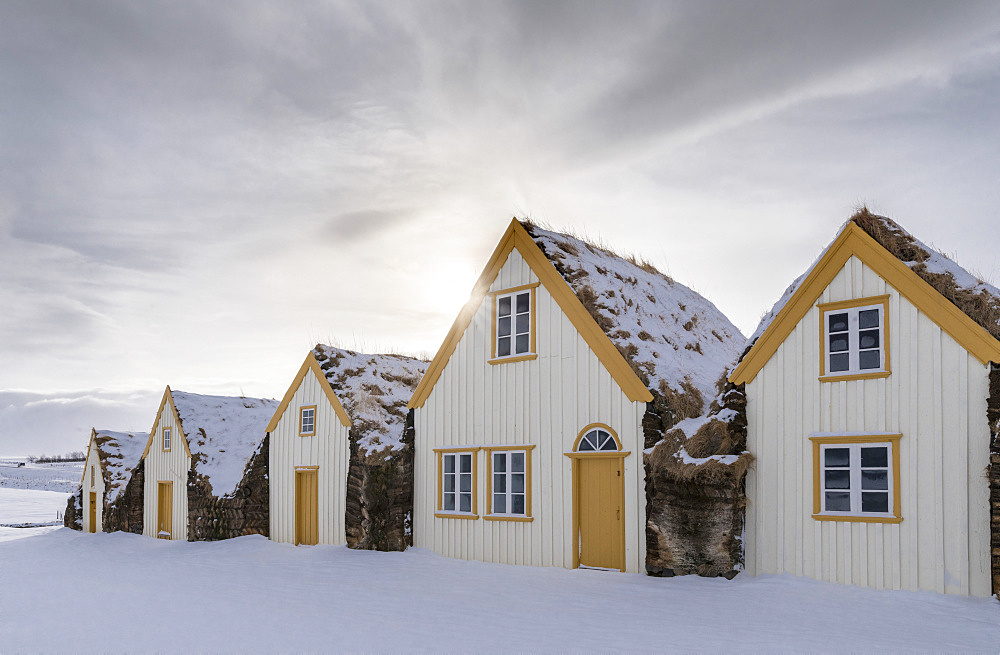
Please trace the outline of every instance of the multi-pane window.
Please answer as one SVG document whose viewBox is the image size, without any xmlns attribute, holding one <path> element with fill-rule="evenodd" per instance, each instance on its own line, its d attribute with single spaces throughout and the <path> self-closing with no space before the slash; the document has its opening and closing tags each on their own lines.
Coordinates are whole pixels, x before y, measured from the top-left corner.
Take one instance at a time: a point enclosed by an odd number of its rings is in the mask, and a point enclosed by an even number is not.
<svg viewBox="0 0 1000 655">
<path fill-rule="evenodd" d="M 823 354 L 823 375 L 828 377 L 888 373 L 888 363 L 886 314 L 887 302 L 883 300 L 877 304 L 871 304 L 872 299 L 859 300 L 822 306 L 823 334 L 822 338 Z"/>
<path fill-rule="evenodd" d="M 607 430 L 596 428 L 587 432 L 581 437 L 577 446 L 577 451 L 581 452 L 594 451 L 615 451 L 620 450 L 615 439 Z"/>
<path fill-rule="evenodd" d="M 527 505 L 527 451 L 491 451 L 491 504 L 490 511 L 491 515 L 526 516 L 528 512 Z"/>
<path fill-rule="evenodd" d="M 520 292 L 496 296 L 496 357 L 507 357 L 531 353 L 531 289 Z"/>
<path fill-rule="evenodd" d="M 307 436 L 315 434 L 315 420 L 316 406 L 306 406 L 300 408 L 300 428 L 299 432 L 300 436 Z"/>
<path fill-rule="evenodd" d="M 445 512 L 473 513 L 474 478 L 473 453 L 469 452 L 457 452 L 455 453 L 443 453 L 441 461 L 441 487 L 442 491 L 441 510 Z"/>
<path fill-rule="evenodd" d="M 162 433 L 162 449 L 165 451 L 169 451 L 171 448 L 171 428 L 163 428 Z"/>
<path fill-rule="evenodd" d="M 834 443 L 820 445 L 821 514 L 861 516 L 891 516 L 894 508 L 893 490 L 892 443 Z"/>
</svg>

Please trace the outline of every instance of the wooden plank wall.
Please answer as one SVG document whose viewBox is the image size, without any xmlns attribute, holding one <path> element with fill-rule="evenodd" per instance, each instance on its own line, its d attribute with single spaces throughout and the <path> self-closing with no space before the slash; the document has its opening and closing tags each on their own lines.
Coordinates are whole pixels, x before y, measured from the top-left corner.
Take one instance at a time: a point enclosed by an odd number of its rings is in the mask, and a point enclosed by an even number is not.
<svg viewBox="0 0 1000 655">
<path fill-rule="evenodd" d="M 571 460 L 563 454 L 570 451 L 580 430 L 591 423 L 604 423 L 616 431 L 629 455 L 625 460 L 625 559 L 627 572 L 645 572 L 645 482 L 642 461 L 643 437 L 640 424 L 646 404 L 630 402 L 544 287 L 537 288 L 536 360 L 489 366 L 491 330 L 491 297 L 487 295 L 424 406 L 415 410 L 415 458 L 414 545 L 451 557 L 512 564 L 572 567 L 572 485 Z M 532 456 L 532 522 L 469 520 L 435 517 L 437 486 L 437 458 L 432 449 L 464 445 L 505 445 L 535 444 Z M 490 288 L 497 291 L 539 281 L 515 249 Z M 478 453 L 477 505 L 481 514 L 485 512 L 487 463 L 484 451 Z"/>
<path fill-rule="evenodd" d="M 788 572 L 818 579 L 878 588 L 924 590 L 981 596 L 990 595 L 988 486 L 984 477 L 989 455 L 989 431 L 986 418 L 989 370 L 857 258 L 851 258 L 819 299 L 818 303 L 889 294 L 890 377 L 883 379 L 819 383 L 819 313 L 814 306 L 747 388 L 749 429 L 748 448 L 758 458 L 747 479 L 746 567 L 751 574 Z M 901 524 L 889 524 L 815 521 L 812 517 L 813 465 L 810 432 L 900 432 Z"/>
<path fill-rule="evenodd" d="M 172 540 L 186 540 L 188 536 L 188 508 L 187 479 L 192 459 L 187 455 L 182 440 L 180 428 L 176 423 L 174 414 L 169 403 L 164 406 L 158 424 L 154 427 L 153 439 L 146 458 L 144 488 L 144 522 L 143 535 L 156 537 L 157 488 L 158 482 L 173 481 L 172 515 Z M 162 427 L 171 427 L 171 451 L 162 452 Z"/>
<path fill-rule="evenodd" d="M 88 449 L 88 454 L 85 464 L 83 480 L 82 507 L 83 512 L 82 523 L 84 532 L 90 532 L 90 510 L 89 505 L 91 492 L 96 492 L 97 496 L 96 521 L 96 532 L 103 531 L 103 519 L 105 484 L 100 465 L 98 450 L 92 439 Z M 93 466 L 94 476 L 90 475 Z"/>
<path fill-rule="evenodd" d="M 313 373 L 308 371 L 275 429 L 271 434 L 269 446 L 270 524 L 270 539 L 281 542 L 295 543 L 295 467 L 318 466 L 319 506 L 319 544 L 346 544 L 345 519 L 348 467 L 350 452 L 348 428 L 343 426 Z M 299 407 L 316 405 L 316 435 L 309 437 L 299 437 Z"/>
</svg>

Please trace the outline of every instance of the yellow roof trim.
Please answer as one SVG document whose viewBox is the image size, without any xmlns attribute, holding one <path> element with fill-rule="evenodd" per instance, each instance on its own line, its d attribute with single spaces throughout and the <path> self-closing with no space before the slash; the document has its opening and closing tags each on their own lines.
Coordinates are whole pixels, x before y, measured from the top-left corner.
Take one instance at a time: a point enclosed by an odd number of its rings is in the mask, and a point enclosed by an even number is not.
<svg viewBox="0 0 1000 655">
<path fill-rule="evenodd" d="M 651 402 L 652 395 L 611 340 L 594 320 L 569 285 L 543 253 L 516 217 L 511 222 L 476 283 L 468 301 L 460 313 L 414 392 L 407 407 L 416 408 L 423 406 L 494 281 L 513 250 L 517 249 L 544 286 L 629 399 L 634 402 Z"/>
<path fill-rule="evenodd" d="M 321 368 L 312 351 L 307 354 L 303 363 L 266 428 L 266 432 L 270 432 L 275 429 L 308 371 L 313 372 L 326 396 L 342 424 L 346 427 L 351 428 L 351 421 L 342 404 L 339 400 Z"/>
<path fill-rule="evenodd" d="M 88 447 L 83 469 L 83 473 L 81 477 L 81 485 L 82 487 L 86 477 L 87 469 L 86 462 L 89 460 L 89 456 L 94 444 L 94 440 L 96 436 L 96 429 L 92 427 L 92 432 Z M 102 471 L 102 478 L 103 476 L 103 469 Z M 98 457 L 98 458 L 100 462 L 100 458 Z"/>
<path fill-rule="evenodd" d="M 168 384 L 167 385 L 153 424 L 143 453 L 139 461 L 144 460 L 147 456 L 156 434 L 156 429 L 159 424 L 165 406 L 169 403 L 170 409 L 174 417 L 180 433 L 182 443 L 188 457 L 192 457 L 186 437 L 184 433 L 182 422 L 177 412 L 172 399 L 172 392 Z"/>
<path fill-rule="evenodd" d="M 730 382 L 738 384 L 752 381 L 839 272 L 852 255 L 857 257 L 982 363 L 1000 360 L 1000 342 L 882 246 L 852 221 L 834 241 L 811 272 L 729 377 Z"/>
</svg>

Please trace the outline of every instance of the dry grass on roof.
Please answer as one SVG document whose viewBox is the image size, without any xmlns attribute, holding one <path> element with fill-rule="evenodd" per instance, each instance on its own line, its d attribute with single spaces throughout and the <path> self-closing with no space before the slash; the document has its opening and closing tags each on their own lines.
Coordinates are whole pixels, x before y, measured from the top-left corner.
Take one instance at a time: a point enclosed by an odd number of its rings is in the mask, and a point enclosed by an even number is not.
<svg viewBox="0 0 1000 655">
<path fill-rule="evenodd" d="M 600 239 L 596 240 L 577 233 L 571 229 L 557 229 L 545 223 L 526 218 L 518 219 L 530 235 L 534 236 L 534 228 L 540 229 L 574 238 L 582 242 L 593 252 L 599 252 L 625 261 L 648 273 L 660 276 L 670 284 L 675 283 L 672 278 L 658 269 L 655 265 L 645 258 L 635 254 L 619 252 Z M 571 244 L 563 242 L 560 246 L 572 255 L 578 256 L 579 254 L 576 248 Z"/>
<path fill-rule="evenodd" d="M 909 268 L 994 337 L 1000 340 L 1000 298 L 982 289 L 975 291 L 959 286 L 951 273 L 937 273 L 928 271 L 924 263 L 930 258 L 930 253 L 892 219 L 872 214 L 866 206 L 862 206 L 849 220 L 860 227 L 895 257 L 904 263 L 917 262 Z"/>
</svg>

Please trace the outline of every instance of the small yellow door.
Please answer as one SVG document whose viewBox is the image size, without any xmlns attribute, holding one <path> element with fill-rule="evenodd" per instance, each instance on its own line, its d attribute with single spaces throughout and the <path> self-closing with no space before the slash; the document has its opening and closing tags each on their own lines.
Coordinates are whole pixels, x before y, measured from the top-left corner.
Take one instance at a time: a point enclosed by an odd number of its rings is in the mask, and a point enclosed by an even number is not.
<svg viewBox="0 0 1000 655">
<path fill-rule="evenodd" d="M 97 505 L 96 492 L 90 492 L 89 497 L 89 533 L 96 533 L 97 515 Z"/>
<path fill-rule="evenodd" d="M 318 543 L 318 469 L 301 469 L 295 471 L 295 545 L 314 545 Z"/>
<path fill-rule="evenodd" d="M 172 482 L 159 482 L 158 487 L 157 510 L 157 538 L 168 539 L 172 538 Z"/>
<path fill-rule="evenodd" d="M 623 459 L 616 457 L 604 458 L 579 458 L 577 466 L 578 486 L 579 564 L 585 566 L 624 570 L 624 508 Z"/>
</svg>

